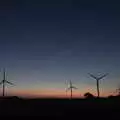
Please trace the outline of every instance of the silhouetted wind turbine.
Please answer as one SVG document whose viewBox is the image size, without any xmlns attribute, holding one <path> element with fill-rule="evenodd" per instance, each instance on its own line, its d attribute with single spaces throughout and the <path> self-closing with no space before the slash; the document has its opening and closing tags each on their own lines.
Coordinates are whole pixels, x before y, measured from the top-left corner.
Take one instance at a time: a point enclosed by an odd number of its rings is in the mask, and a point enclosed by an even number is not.
<svg viewBox="0 0 120 120">
<path fill-rule="evenodd" d="M 5 95 L 5 87 L 6 83 L 11 85 L 15 85 L 14 84 L 6 80 L 6 73 L 4 68 L 3 75 L 3 79 L 0 83 L 0 86 L 2 83 L 3 87 L 3 98 Z"/>
<path fill-rule="evenodd" d="M 72 83 L 71 79 L 68 85 L 70 86 L 67 88 L 66 89 L 66 93 L 69 89 L 71 93 L 71 96 L 70 96 L 72 100 L 73 93 L 73 89 L 79 89 L 77 88 L 76 87 L 72 85 Z"/>
<path fill-rule="evenodd" d="M 119 96 L 120 94 L 120 88 L 119 88 L 117 90 L 116 88 L 116 92 L 118 93 Z"/>
<path fill-rule="evenodd" d="M 99 98 L 100 94 L 99 87 L 99 82 L 100 80 L 108 75 L 108 73 L 101 76 L 102 77 L 97 77 L 92 74 L 88 73 L 90 76 L 96 80 L 97 88 L 97 94 Z"/>
<path fill-rule="evenodd" d="M 118 86 L 118 89 L 117 87 L 116 91 L 120 97 L 120 86 Z"/>
</svg>

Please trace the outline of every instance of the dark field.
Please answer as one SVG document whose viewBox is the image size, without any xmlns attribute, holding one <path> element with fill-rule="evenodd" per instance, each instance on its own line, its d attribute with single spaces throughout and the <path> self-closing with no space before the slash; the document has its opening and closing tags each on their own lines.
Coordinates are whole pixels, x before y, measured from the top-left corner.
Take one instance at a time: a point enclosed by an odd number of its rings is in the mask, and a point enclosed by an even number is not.
<svg viewBox="0 0 120 120">
<path fill-rule="evenodd" d="M 3 116 L 3 115 L 8 116 L 47 116 L 54 116 L 61 117 L 65 116 L 72 117 L 85 117 L 83 118 L 90 116 L 88 117 L 93 118 L 97 117 L 95 116 L 96 114 L 98 117 L 99 118 L 103 118 L 107 117 L 112 118 L 119 118 L 120 110 L 120 98 L 106 98 L 96 99 L 98 98 L 90 99 L 71 99 L 73 100 L 65 99 L 20 99 L 16 97 L 12 97 L 10 98 L 1 98 L 0 101 L 0 115 Z"/>
</svg>

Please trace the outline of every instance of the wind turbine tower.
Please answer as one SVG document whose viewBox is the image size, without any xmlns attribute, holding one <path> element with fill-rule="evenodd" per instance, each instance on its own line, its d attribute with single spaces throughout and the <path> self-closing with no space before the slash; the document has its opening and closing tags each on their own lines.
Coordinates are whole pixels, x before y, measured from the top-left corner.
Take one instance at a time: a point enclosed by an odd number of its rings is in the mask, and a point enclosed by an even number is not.
<svg viewBox="0 0 120 120">
<path fill-rule="evenodd" d="M 71 94 L 70 97 L 72 100 L 73 94 L 73 89 L 79 89 L 74 86 L 73 85 L 71 79 L 68 85 L 70 86 L 67 88 L 66 87 L 66 92 L 70 90 Z"/>
<path fill-rule="evenodd" d="M 94 75 L 89 73 L 90 76 L 96 80 L 97 90 L 97 95 L 98 99 L 100 96 L 99 83 L 99 81 L 108 75 L 108 73 L 103 75 L 99 77 L 94 76 Z"/>
<path fill-rule="evenodd" d="M 5 94 L 5 89 L 6 83 L 12 85 L 14 84 L 6 80 L 6 73 L 4 68 L 3 73 L 3 79 L 0 83 L 0 85 L 2 85 L 3 92 L 2 95 L 4 98 Z"/>
</svg>

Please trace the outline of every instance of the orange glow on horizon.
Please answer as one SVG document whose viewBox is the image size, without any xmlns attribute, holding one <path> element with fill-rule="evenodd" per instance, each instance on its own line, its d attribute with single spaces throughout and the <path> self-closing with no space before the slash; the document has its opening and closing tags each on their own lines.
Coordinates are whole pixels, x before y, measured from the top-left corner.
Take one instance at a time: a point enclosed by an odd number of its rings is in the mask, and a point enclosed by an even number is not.
<svg viewBox="0 0 120 120">
<path fill-rule="evenodd" d="M 65 97 L 69 98 L 70 96 L 70 91 L 66 94 L 65 90 L 51 89 L 47 90 L 15 90 L 17 91 L 13 90 L 10 92 L 6 94 L 8 94 L 17 96 L 26 97 L 33 97 L 31 98 L 38 97 L 52 97 L 63 98 L 67 98 Z M 81 92 L 77 91 L 73 91 L 73 97 L 79 98 L 83 98 L 84 97 L 84 93 L 86 93 L 86 91 L 79 91 Z M 109 96 L 108 91 L 105 91 L 104 95 L 103 92 L 101 95 L 102 97 Z M 96 96 L 96 91 L 92 91 L 94 90 L 91 91 L 89 92 Z"/>
</svg>

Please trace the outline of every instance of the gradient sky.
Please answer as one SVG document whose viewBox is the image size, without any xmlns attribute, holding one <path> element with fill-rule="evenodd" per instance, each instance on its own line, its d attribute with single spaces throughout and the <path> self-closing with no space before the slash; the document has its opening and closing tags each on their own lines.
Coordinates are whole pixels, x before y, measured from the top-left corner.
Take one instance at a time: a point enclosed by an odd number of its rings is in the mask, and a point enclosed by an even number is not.
<svg viewBox="0 0 120 120">
<path fill-rule="evenodd" d="M 6 68 L 7 70 L 8 80 L 15 83 L 15 87 L 8 86 L 7 94 L 12 94 L 22 96 L 65 96 L 65 88 L 66 86 L 65 81 L 71 79 L 75 85 L 80 89 L 74 91 L 74 95 L 82 96 L 86 92 L 90 92 L 96 95 L 96 81 L 89 77 L 88 73 L 98 74 L 109 73 L 109 76 L 105 78 L 100 83 L 101 95 L 107 95 L 112 94 L 120 83 L 119 81 L 120 79 L 120 34 L 120 4 L 111 2 L 107 3 L 90 2 L 79 2 L 75 0 L 57 0 L 57 2 L 54 0 L 49 1 L 45 0 L 40 2 L 27 0 L 13 1 L 9 2 L 5 0 L 4 2 L 0 2 L 0 68 Z M 1 74 L 1 81 L 2 79 L 2 72 Z"/>
</svg>

